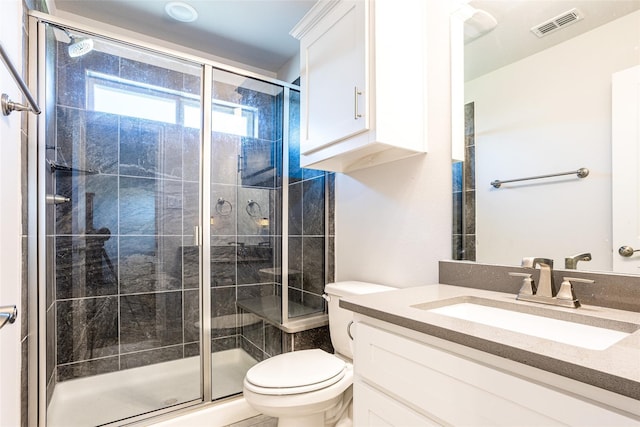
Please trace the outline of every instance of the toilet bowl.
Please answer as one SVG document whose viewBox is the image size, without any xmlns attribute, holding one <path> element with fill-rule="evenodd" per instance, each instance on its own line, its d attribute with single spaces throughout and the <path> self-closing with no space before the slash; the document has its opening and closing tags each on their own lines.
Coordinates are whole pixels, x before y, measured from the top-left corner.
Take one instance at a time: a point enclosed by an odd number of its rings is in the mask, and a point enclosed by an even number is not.
<svg viewBox="0 0 640 427">
<path fill-rule="evenodd" d="M 351 387 L 353 379 L 353 366 L 336 356 L 319 349 L 313 349 L 282 354 L 260 363 L 257 369 L 247 373 L 244 382 L 244 396 L 249 404 L 262 413 L 279 419 L 278 427 L 301 426 L 324 426 L 326 417 L 331 426 L 346 412 L 349 402 L 344 400 L 344 391 Z"/>
<path fill-rule="evenodd" d="M 331 340 L 337 354 L 331 354 L 319 349 L 303 350 L 281 354 L 265 360 L 252 367 L 247 373 L 244 380 L 244 396 L 247 402 L 257 410 L 266 415 L 278 418 L 278 427 L 316 427 L 333 426 L 339 423 L 340 427 L 351 425 L 352 383 L 353 383 L 352 344 L 347 330 L 353 317 L 352 312 L 338 307 L 340 297 L 344 296 L 386 291 L 394 288 L 362 282 L 341 282 L 326 285 L 325 296 L 329 303 L 328 309 Z"/>
</svg>

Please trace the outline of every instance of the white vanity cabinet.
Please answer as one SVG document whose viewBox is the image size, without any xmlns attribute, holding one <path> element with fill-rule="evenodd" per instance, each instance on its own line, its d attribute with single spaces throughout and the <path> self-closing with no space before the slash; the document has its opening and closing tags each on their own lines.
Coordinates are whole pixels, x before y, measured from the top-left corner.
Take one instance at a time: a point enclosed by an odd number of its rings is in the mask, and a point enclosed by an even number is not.
<svg viewBox="0 0 640 427">
<path fill-rule="evenodd" d="M 303 167 L 346 172 L 395 160 L 426 152 L 426 14 L 427 2 L 420 0 L 320 0 L 290 33 L 300 41 L 301 68 L 300 72 L 301 94 L 300 159 Z"/>
<path fill-rule="evenodd" d="M 355 336 L 354 426 L 396 426 L 400 427 L 441 425 L 542 426 L 568 425 L 577 426 L 639 426 L 640 421 L 623 415 L 604 405 L 563 392 L 539 382 L 505 372 L 456 352 L 358 321 Z"/>
</svg>

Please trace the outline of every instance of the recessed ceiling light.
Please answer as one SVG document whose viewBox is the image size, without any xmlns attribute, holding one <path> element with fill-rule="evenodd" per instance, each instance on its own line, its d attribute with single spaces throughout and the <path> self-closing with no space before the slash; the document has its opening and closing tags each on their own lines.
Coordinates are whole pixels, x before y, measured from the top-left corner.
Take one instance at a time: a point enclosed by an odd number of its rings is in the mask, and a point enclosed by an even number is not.
<svg viewBox="0 0 640 427">
<path fill-rule="evenodd" d="M 168 2 L 165 7 L 165 12 L 172 18 L 178 21 L 183 22 L 192 22 L 197 19 L 198 15 L 197 11 L 191 6 L 183 2 Z"/>
</svg>

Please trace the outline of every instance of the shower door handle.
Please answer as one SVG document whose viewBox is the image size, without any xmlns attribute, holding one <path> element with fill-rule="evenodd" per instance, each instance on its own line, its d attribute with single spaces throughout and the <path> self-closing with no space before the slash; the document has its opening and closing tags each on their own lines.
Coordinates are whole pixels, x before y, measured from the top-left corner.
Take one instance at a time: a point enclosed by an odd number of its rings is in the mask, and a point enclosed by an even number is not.
<svg viewBox="0 0 640 427">
<path fill-rule="evenodd" d="M 193 245 L 196 246 L 200 246 L 200 228 L 197 224 L 193 229 Z"/>
<path fill-rule="evenodd" d="M 13 306 L 0 306 L 0 329 L 6 325 L 6 323 L 10 323 L 10 324 L 14 323 L 17 317 L 18 311 L 17 313 L 17 308 L 14 304 Z"/>
</svg>

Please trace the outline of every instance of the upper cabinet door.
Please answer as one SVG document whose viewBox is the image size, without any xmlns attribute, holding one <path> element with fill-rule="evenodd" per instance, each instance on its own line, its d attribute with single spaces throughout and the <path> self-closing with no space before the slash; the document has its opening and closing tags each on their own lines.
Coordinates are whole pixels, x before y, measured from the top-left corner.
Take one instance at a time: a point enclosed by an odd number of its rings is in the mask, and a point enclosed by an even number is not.
<svg viewBox="0 0 640 427">
<path fill-rule="evenodd" d="M 427 2 L 422 0 L 320 0 L 290 33 L 300 40 L 301 74 L 301 121 L 300 164 L 304 167 L 341 172 L 348 172 L 396 160 L 426 152 L 426 62 Z"/>
<path fill-rule="evenodd" d="M 365 1 L 344 1 L 334 8 L 329 13 L 301 42 L 301 78 L 303 97 L 301 124 L 301 153 L 306 153 L 366 130 L 367 126 L 367 117 L 365 57 Z"/>
</svg>

